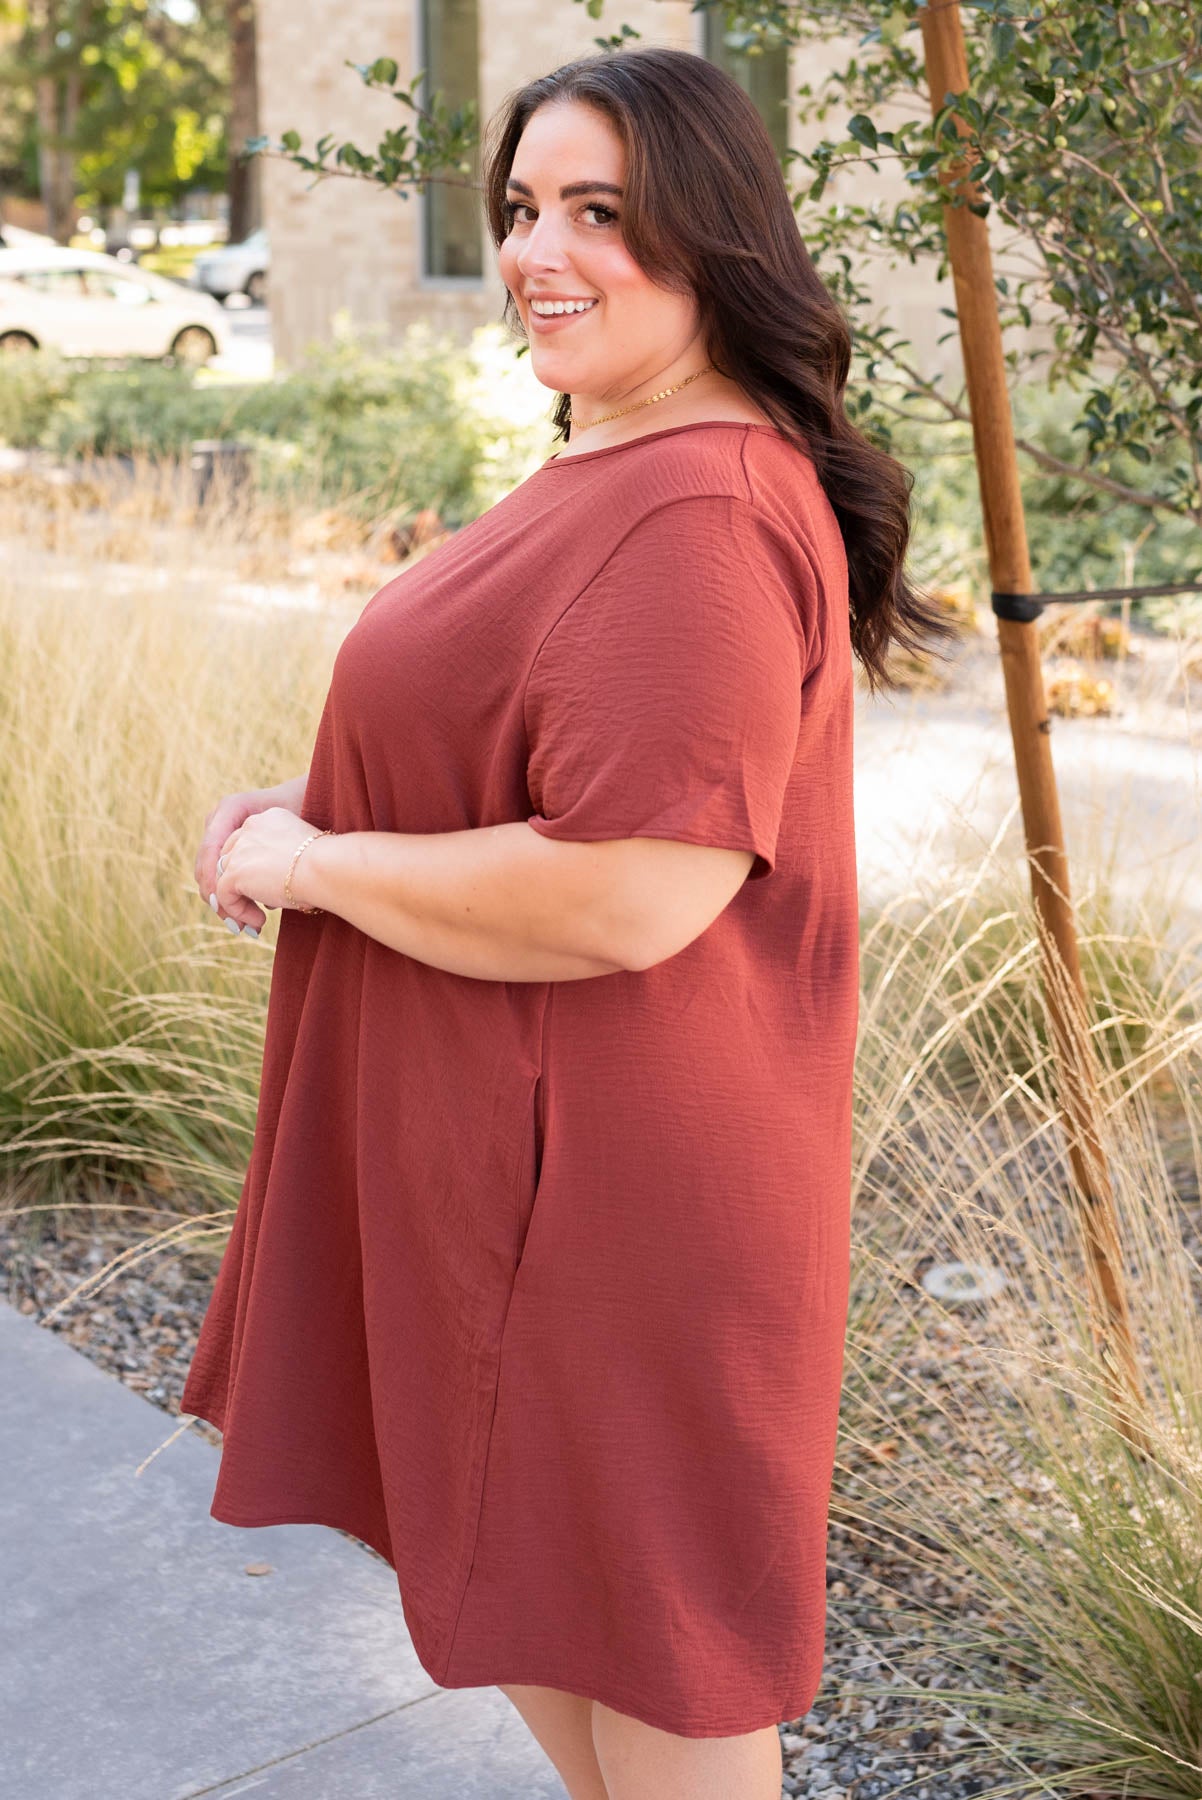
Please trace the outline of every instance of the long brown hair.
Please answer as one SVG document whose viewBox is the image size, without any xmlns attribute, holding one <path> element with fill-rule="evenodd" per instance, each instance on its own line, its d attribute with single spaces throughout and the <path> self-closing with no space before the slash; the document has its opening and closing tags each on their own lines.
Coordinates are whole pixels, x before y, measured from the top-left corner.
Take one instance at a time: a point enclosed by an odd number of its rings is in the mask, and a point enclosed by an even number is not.
<svg viewBox="0 0 1202 1800">
<path fill-rule="evenodd" d="M 732 77 L 702 56 L 669 47 L 647 46 L 584 56 L 514 90 L 490 119 L 483 144 L 483 183 L 488 229 L 498 249 L 512 228 L 506 185 L 521 134 L 534 110 L 550 102 L 584 102 L 607 115 L 627 154 L 622 229 L 624 246 L 648 276 L 666 289 L 695 295 L 709 356 L 812 461 L 840 526 L 848 560 L 851 641 L 872 689 L 895 686 L 885 667 L 891 641 L 917 652 L 932 651 L 931 640 L 956 638 L 956 628 L 904 574 L 913 474 L 864 436 L 846 416 L 843 398 L 851 359 L 851 332 L 844 313 L 819 276 L 802 239 L 771 138 L 755 104 Z M 560 393 L 552 417 L 558 433 L 568 436 L 570 396 Z M 503 322 L 520 337 L 526 335 L 512 293 L 508 293 Z"/>
</svg>

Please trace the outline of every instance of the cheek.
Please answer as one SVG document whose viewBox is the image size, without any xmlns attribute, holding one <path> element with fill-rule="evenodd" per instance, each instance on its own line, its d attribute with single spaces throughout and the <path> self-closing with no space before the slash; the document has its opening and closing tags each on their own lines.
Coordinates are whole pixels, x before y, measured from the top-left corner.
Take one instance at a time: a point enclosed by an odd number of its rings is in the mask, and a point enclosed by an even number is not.
<svg viewBox="0 0 1202 1800">
<path fill-rule="evenodd" d="M 590 275 L 607 296 L 620 296 L 624 304 L 640 307 L 652 304 L 658 291 L 622 244 L 596 245 L 587 260 Z"/>
</svg>

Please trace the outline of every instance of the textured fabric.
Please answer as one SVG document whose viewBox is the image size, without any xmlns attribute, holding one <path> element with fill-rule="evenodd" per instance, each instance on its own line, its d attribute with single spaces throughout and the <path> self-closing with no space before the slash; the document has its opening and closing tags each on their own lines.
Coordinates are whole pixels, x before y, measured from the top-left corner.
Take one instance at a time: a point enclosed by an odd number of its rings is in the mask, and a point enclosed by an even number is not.
<svg viewBox="0 0 1202 1800">
<path fill-rule="evenodd" d="M 547 838 L 664 837 L 754 851 L 752 874 L 712 925 L 681 952 L 647 969 L 554 983 L 461 978 L 389 949 L 335 915 L 281 914 L 268 1011 L 256 1132 L 242 1195 L 181 1402 L 224 1432 L 212 1516 L 238 1526 L 309 1520 L 351 1531 L 391 1561 L 417 1656 L 438 1685 L 541 1684 L 588 1696 L 668 1731 L 696 1737 L 748 1732 L 808 1710 L 824 1657 L 826 1531 L 847 1310 L 852 1070 L 858 1014 L 858 923 L 852 803 L 853 680 L 844 544 L 811 462 L 769 426 L 708 421 L 547 462 L 496 505 L 375 594 L 339 649 L 313 750 L 302 816 L 337 831 L 443 832 L 524 819 Z"/>
</svg>

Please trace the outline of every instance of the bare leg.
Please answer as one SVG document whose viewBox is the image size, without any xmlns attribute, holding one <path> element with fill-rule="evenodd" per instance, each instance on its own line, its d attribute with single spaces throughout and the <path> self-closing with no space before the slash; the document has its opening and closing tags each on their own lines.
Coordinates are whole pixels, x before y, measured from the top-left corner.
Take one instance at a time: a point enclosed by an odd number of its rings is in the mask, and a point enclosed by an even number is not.
<svg viewBox="0 0 1202 1800">
<path fill-rule="evenodd" d="M 571 1800 L 609 1800 L 593 1746 L 592 1721 L 592 1701 L 565 1691 L 541 1686 L 497 1684 L 518 1711 L 564 1782 Z"/>
<path fill-rule="evenodd" d="M 593 1706 L 593 1741 L 608 1800 L 781 1800 L 782 1764 L 779 1734 L 775 1725 L 737 1736 L 710 1738 L 686 1738 L 661 1730 L 595 1702 Z"/>
</svg>

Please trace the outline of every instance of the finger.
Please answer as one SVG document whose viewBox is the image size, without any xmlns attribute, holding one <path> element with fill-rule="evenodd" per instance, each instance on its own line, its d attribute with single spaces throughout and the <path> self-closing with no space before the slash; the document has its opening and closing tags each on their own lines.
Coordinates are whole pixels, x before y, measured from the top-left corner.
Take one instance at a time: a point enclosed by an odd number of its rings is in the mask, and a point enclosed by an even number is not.
<svg viewBox="0 0 1202 1800">
<path fill-rule="evenodd" d="M 240 826 L 230 829 L 217 845 L 211 875 L 210 897 L 215 891 L 221 910 L 227 911 L 232 909 L 232 903 L 235 898 L 244 898 L 227 887 L 227 892 L 222 891 L 223 875 L 228 877 L 228 866 L 234 843 L 240 830 Z"/>
<path fill-rule="evenodd" d="M 249 925 L 259 932 L 265 920 L 266 914 L 255 902 L 232 887 L 227 873 L 219 877 L 214 891 L 217 902 L 216 912 L 226 921 L 231 932 Z"/>
<path fill-rule="evenodd" d="M 257 935 L 266 921 L 266 911 L 253 900 L 236 888 L 228 864 L 234 846 L 242 829 L 240 825 L 231 830 L 223 841 L 216 862 L 217 870 L 211 903 L 220 916 L 229 921 L 231 931 L 250 927 Z"/>
<path fill-rule="evenodd" d="M 227 796 L 217 803 L 206 817 L 200 845 L 195 861 L 194 872 L 200 896 L 208 902 L 217 885 L 217 862 L 251 815 L 252 808 L 246 795 Z"/>
<path fill-rule="evenodd" d="M 217 876 L 216 863 L 230 833 L 230 810 L 219 805 L 208 817 L 195 861 L 194 871 L 199 893 L 207 901 L 214 890 Z"/>
</svg>

